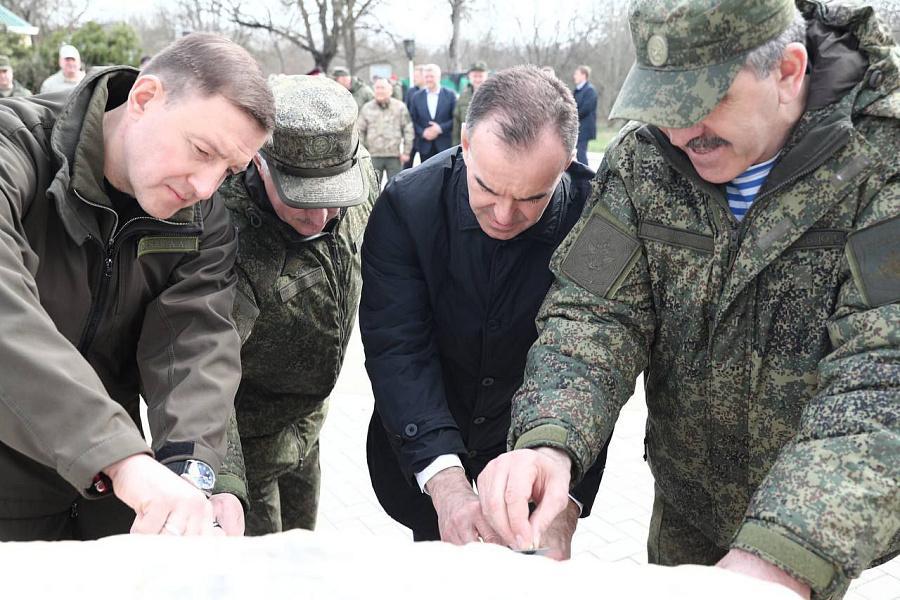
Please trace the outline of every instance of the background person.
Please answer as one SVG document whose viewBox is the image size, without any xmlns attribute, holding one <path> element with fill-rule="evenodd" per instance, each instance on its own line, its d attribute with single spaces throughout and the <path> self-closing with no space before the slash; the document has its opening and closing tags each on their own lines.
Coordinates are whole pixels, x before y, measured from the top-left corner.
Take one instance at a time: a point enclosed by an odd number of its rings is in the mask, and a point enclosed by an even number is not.
<svg viewBox="0 0 900 600">
<path fill-rule="evenodd" d="M 451 147 L 453 119 L 453 114 L 456 102 L 456 96 L 454 92 L 440 85 L 441 71 L 437 65 L 429 64 L 423 70 L 424 88 L 411 97 L 410 114 L 415 130 L 415 146 L 423 162 L 442 151 Z"/>
<path fill-rule="evenodd" d="M 55 73 L 44 80 L 40 88 L 40 94 L 61 91 L 70 92 L 85 78 L 85 73 L 83 69 L 79 51 L 73 46 L 69 44 L 65 44 L 60 47 L 58 58 L 58 62 L 60 70 Z"/>
<path fill-rule="evenodd" d="M 409 158 L 409 153 L 413 143 L 414 132 L 410 117 L 405 105 L 395 98 L 391 97 L 391 83 L 384 79 L 377 79 L 374 85 L 375 98 L 362 107 L 358 120 L 358 126 L 361 143 L 367 148 L 372 156 L 372 163 L 379 181 L 385 183 L 398 173 Z"/>
</svg>

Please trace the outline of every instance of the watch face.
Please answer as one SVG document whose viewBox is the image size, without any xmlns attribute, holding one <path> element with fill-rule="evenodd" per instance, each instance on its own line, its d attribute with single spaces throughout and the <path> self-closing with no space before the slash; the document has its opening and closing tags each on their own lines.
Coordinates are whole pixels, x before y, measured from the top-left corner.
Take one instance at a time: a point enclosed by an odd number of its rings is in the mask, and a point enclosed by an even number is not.
<svg viewBox="0 0 900 600">
<path fill-rule="evenodd" d="M 215 474 L 211 467 L 202 461 L 192 460 L 186 461 L 184 476 L 200 489 L 206 491 L 212 490 L 215 484 Z"/>
</svg>

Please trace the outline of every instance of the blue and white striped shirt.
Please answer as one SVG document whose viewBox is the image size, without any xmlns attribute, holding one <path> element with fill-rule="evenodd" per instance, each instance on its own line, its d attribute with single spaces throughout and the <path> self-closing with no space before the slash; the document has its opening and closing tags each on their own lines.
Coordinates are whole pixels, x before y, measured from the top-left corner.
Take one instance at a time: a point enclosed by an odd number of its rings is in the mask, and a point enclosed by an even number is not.
<svg viewBox="0 0 900 600">
<path fill-rule="evenodd" d="M 749 167 L 746 171 L 726 185 L 728 204 L 737 221 L 741 221 L 752 204 L 765 181 L 778 157 L 777 153 L 776 156 L 767 161 Z"/>
</svg>

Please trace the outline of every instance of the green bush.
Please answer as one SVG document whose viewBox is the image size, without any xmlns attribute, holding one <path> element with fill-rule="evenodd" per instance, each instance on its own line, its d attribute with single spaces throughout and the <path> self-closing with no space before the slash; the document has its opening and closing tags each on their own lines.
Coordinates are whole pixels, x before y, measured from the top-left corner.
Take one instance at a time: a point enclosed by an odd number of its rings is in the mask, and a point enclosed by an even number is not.
<svg viewBox="0 0 900 600">
<path fill-rule="evenodd" d="M 61 45 L 69 42 L 79 50 L 85 71 L 95 66 L 118 65 L 138 65 L 142 50 L 138 35 L 132 27 L 124 23 L 116 23 L 104 25 L 91 21 L 72 31 L 61 29 L 48 32 L 37 38 L 32 46 L 25 46 L 22 42 L 22 37 L 8 32 L 0 32 L 0 53 L 8 55 L 14 67 L 16 80 L 35 92 L 39 91 L 40 85 L 44 79 L 58 70 L 58 52 Z"/>
</svg>

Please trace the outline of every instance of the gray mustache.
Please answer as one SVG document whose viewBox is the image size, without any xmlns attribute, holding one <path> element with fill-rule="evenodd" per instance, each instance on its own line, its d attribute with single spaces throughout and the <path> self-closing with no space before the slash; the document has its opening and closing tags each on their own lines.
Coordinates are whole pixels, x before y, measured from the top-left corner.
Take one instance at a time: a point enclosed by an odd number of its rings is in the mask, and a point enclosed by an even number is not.
<svg viewBox="0 0 900 600">
<path fill-rule="evenodd" d="M 694 138 L 687 143 L 686 147 L 696 151 L 712 150 L 729 144 L 725 139 L 715 136 L 717 137 L 698 137 Z"/>
</svg>

